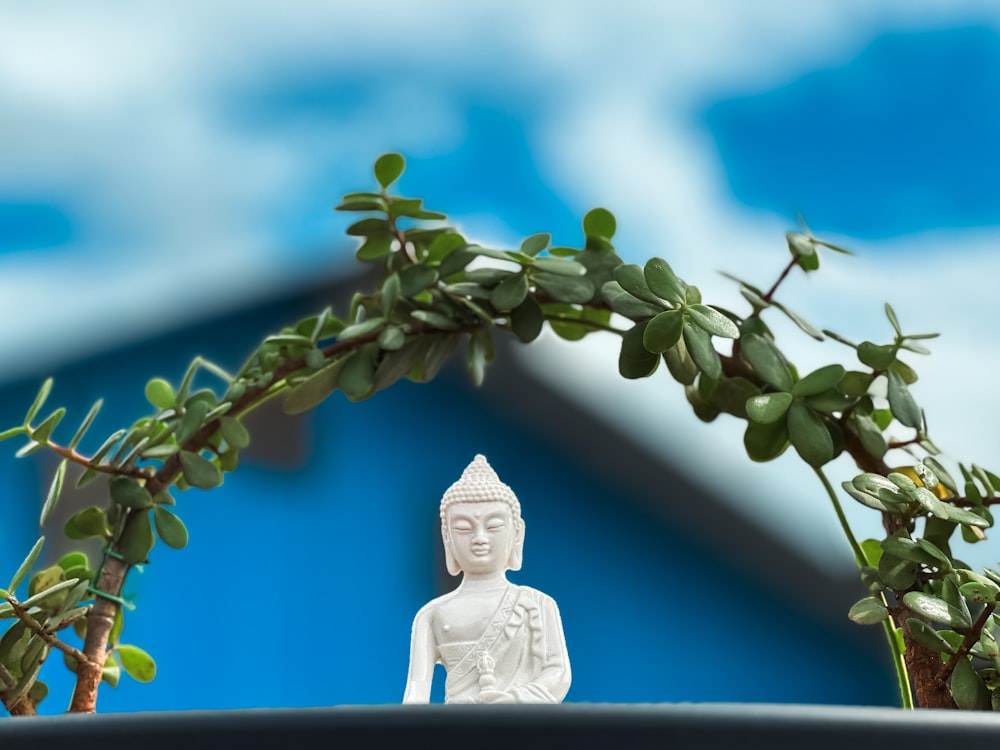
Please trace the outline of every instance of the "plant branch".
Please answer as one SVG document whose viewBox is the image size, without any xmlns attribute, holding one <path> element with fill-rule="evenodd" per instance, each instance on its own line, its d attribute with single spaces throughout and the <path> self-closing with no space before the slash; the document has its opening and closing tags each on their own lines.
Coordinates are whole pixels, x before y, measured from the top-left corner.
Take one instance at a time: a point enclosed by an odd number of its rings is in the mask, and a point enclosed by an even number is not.
<svg viewBox="0 0 1000 750">
<path fill-rule="evenodd" d="M 951 675 L 959 660 L 965 658 L 980 637 L 983 629 L 991 616 L 996 606 L 995 604 L 987 604 L 959 647 L 942 669 L 938 678 L 939 683 L 943 685 Z"/>
<path fill-rule="evenodd" d="M 770 303 L 772 300 L 774 295 L 781 284 L 787 277 L 793 268 L 799 264 L 799 257 L 795 254 L 789 263 L 783 270 L 769 291 L 761 298 L 766 302 Z"/>
<path fill-rule="evenodd" d="M 14 596 L 8 595 L 6 599 L 13 609 L 14 614 L 33 632 L 51 646 L 61 651 L 71 657 L 79 663 L 86 660 L 85 654 L 78 649 L 64 642 L 47 629 L 33 617 L 29 613 Z"/>
</svg>

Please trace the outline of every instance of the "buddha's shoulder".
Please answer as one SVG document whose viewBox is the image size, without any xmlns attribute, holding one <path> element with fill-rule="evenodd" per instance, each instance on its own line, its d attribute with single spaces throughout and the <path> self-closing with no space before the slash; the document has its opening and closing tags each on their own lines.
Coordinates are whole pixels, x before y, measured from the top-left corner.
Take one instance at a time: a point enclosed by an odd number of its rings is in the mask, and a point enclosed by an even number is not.
<svg viewBox="0 0 1000 750">
<path fill-rule="evenodd" d="M 456 598 L 456 590 L 435 598 L 428 602 L 419 610 L 415 616 L 415 621 L 432 618 Z"/>
<path fill-rule="evenodd" d="M 545 604 L 555 607 L 556 605 L 555 600 L 547 594 L 537 589 L 527 586 L 514 584 L 516 590 L 519 598 L 526 598 L 540 605 Z"/>
</svg>

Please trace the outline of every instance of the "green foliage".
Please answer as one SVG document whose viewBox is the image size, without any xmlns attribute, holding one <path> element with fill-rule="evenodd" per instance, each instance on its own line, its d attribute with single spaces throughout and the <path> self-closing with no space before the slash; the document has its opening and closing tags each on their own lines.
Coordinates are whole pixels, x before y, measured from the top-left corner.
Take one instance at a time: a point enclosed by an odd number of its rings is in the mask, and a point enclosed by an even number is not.
<svg viewBox="0 0 1000 750">
<path fill-rule="evenodd" d="M 936 334 L 905 334 L 893 307 L 885 303 L 890 339 L 855 344 L 833 331 L 817 328 L 776 298 L 792 271 L 817 272 L 823 252 L 848 252 L 803 230 L 786 234 L 787 264 L 768 291 L 730 275 L 749 308 L 743 315 L 709 303 L 666 259 L 655 257 L 642 265 L 623 263 L 611 243 L 618 227 L 612 212 L 599 207 L 584 215 L 580 247 L 553 246 L 549 233 L 533 233 L 512 250 L 482 247 L 464 237 L 444 214 L 426 209 L 422 201 L 392 192 L 406 167 L 401 154 L 381 155 L 374 164 L 376 190 L 346 194 L 336 210 L 356 215 L 346 232 L 358 241 L 357 259 L 375 266 L 373 289 L 357 293 L 346 311 L 323 310 L 267 336 L 235 374 L 199 357 L 184 372 L 176 389 L 163 377 L 150 378 L 144 390 L 152 412 L 107 437 L 89 456 L 79 451 L 103 402 L 96 402 L 67 442 L 56 440 L 67 410 L 58 408 L 37 422 L 54 384 L 46 379 L 20 425 L 0 431 L 0 441 L 25 436 L 18 457 L 49 449 L 60 458 L 44 501 L 40 522 L 48 520 L 59 501 L 70 463 L 83 469 L 77 485 L 107 481 L 107 503 L 73 510 L 64 530 L 69 539 L 101 538 L 109 551 L 95 571 L 81 552 L 35 572 L 41 539 L 9 583 L 10 599 L 0 602 L 0 618 L 13 621 L 0 640 L 0 696 L 9 707 L 11 695 L 42 699 L 47 689 L 36 677 L 51 645 L 39 632 L 55 633 L 70 623 L 78 634 L 99 626 L 113 651 L 89 654 L 109 684 L 117 685 L 122 669 L 139 681 L 152 680 L 156 666 L 145 651 L 119 642 L 124 620 L 117 602 L 109 612 L 108 597 L 92 600 L 88 587 L 106 569 L 121 573 L 148 560 L 157 538 L 173 549 L 186 547 L 188 534 L 170 490 L 217 487 L 251 441 L 241 417 L 276 395 L 289 415 L 311 410 L 338 392 L 351 402 L 366 399 L 402 379 L 427 383 L 458 352 L 473 383 L 481 385 L 496 354 L 495 339 L 507 334 L 526 344 L 549 332 L 571 342 L 596 334 L 619 337 L 618 370 L 627 380 L 651 377 L 663 362 L 698 417 L 707 423 L 724 415 L 744 422 L 743 447 L 754 462 L 771 461 L 789 453 L 813 468 L 832 502 L 857 559 L 864 596 L 846 614 L 858 624 L 882 624 L 899 674 L 904 706 L 909 704 L 906 646 L 941 656 L 941 670 L 928 679 L 933 690 L 947 690 L 960 708 L 1000 707 L 1000 668 L 993 610 L 1000 601 L 1000 572 L 972 573 L 951 551 L 960 540 L 977 544 L 992 526 L 1000 476 L 975 464 L 959 464 L 952 474 L 941 463 L 916 396 L 917 373 L 900 355 L 929 353 L 923 342 Z M 774 314 L 790 319 L 808 338 L 845 346 L 850 355 L 802 374 L 768 324 Z M 857 542 L 824 471 L 845 453 L 861 472 L 839 484 L 847 495 L 882 516 L 885 537 Z M 12 593 L 27 578 L 29 599 L 18 603 Z M 193 390 L 200 376 L 213 378 L 214 387 Z M 78 659 L 64 651 L 66 665 L 75 671 Z M 105 595 L 119 597 L 121 583 Z"/>
</svg>

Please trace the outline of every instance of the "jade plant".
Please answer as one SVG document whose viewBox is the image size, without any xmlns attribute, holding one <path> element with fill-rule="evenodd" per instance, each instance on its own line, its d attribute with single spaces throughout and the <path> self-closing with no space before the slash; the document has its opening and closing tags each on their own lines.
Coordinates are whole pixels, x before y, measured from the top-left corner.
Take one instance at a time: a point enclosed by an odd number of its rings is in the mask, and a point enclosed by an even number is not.
<svg viewBox="0 0 1000 750">
<path fill-rule="evenodd" d="M 156 667 L 147 652 L 123 640 L 122 587 L 131 568 L 148 561 L 157 540 L 173 548 L 184 548 L 189 534 L 175 510 L 177 491 L 216 488 L 252 438 L 240 419 L 268 399 L 279 398 L 288 414 L 305 413 L 339 389 L 351 401 L 366 399 L 402 379 L 429 382 L 458 350 L 474 383 L 481 384 L 498 335 L 532 343 L 545 328 L 571 342 L 597 332 L 620 337 L 619 372 L 627 379 L 647 378 L 664 369 L 676 382 L 699 418 L 709 423 L 722 414 L 745 422 L 744 448 L 757 463 L 775 460 L 789 449 L 816 472 L 818 487 L 833 505 L 859 569 L 861 599 L 845 614 L 858 623 L 882 626 L 897 674 L 902 706 L 1000 710 L 1000 648 L 997 643 L 1000 572 L 972 570 L 953 553 L 953 544 L 984 541 L 1000 487 L 1000 477 L 976 464 L 943 465 L 911 388 L 918 376 L 904 357 L 928 353 L 921 342 L 936 334 L 906 334 L 887 303 L 888 340 L 855 342 L 811 325 L 781 302 L 779 293 L 793 272 L 817 272 L 821 253 L 846 251 L 803 230 L 786 234 L 787 260 L 769 289 L 732 277 L 748 307 L 740 313 L 705 303 L 697 287 L 679 278 L 665 259 L 653 258 L 641 266 L 622 262 L 612 244 L 617 222 L 608 210 L 596 208 L 584 216 L 582 247 L 552 246 L 549 233 L 532 234 L 515 251 L 481 247 L 462 235 L 445 216 L 393 191 L 405 165 L 400 154 L 385 154 L 374 163 L 376 190 L 346 194 L 337 210 L 359 215 L 346 232 L 358 240 L 357 259 L 376 267 L 374 290 L 356 293 L 347 311 L 322 310 L 267 337 L 234 374 L 198 357 L 175 386 L 156 376 L 145 386 L 151 413 L 83 452 L 99 401 L 68 438 L 60 436 L 65 408 L 41 415 L 53 384 L 46 379 L 22 423 L 0 432 L 0 439 L 24 439 L 19 457 L 45 450 L 60 457 L 40 515 L 43 525 L 59 501 L 71 463 L 83 469 L 76 484 L 99 482 L 107 489 L 103 504 L 74 510 L 63 531 L 72 540 L 98 537 L 104 544 L 99 560 L 72 551 L 51 567 L 35 569 L 44 540 L 40 538 L 0 595 L 0 618 L 10 622 L 0 640 L 0 699 L 11 714 L 32 714 L 48 692 L 38 673 L 55 650 L 77 677 L 69 711 L 94 712 L 101 681 L 116 684 L 123 670 L 139 680 L 152 679 Z M 805 335 L 829 346 L 838 360 L 810 372 L 800 372 L 780 345 L 767 321 L 787 315 Z M 884 538 L 858 541 L 842 509 L 845 497 L 861 503 L 882 518 Z M 825 467 L 841 453 L 851 456 L 859 474 L 832 479 Z M 204 370 L 217 380 L 216 388 L 193 389 L 194 377 Z"/>
</svg>

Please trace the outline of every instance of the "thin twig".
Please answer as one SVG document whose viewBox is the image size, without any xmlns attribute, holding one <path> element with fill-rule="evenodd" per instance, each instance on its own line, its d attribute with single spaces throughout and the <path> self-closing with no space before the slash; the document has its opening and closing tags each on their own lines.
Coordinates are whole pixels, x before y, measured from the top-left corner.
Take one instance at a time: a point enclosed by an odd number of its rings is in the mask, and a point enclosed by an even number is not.
<svg viewBox="0 0 1000 750">
<path fill-rule="evenodd" d="M 938 678 L 940 684 L 944 684 L 951 675 L 959 660 L 964 658 L 979 639 L 984 628 L 995 608 L 996 604 L 987 604 L 958 649 L 944 666 Z"/>
<path fill-rule="evenodd" d="M 18 619 L 25 623 L 27 627 L 51 646 L 62 651 L 79 663 L 87 660 L 86 655 L 78 649 L 64 642 L 49 631 L 33 617 L 28 612 L 15 597 L 9 594 L 6 598 Z"/>
</svg>

